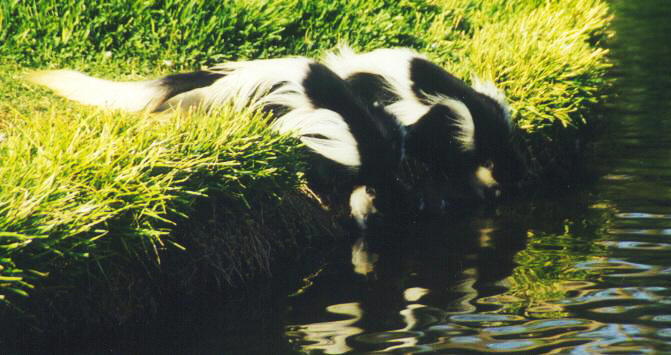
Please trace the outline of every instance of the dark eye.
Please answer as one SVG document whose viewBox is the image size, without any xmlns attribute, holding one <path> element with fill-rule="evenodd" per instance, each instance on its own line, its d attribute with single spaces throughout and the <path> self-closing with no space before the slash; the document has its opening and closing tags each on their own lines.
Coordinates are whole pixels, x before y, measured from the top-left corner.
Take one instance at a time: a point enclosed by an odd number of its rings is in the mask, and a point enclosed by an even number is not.
<svg viewBox="0 0 671 355">
<path fill-rule="evenodd" d="M 494 162 L 491 160 L 487 160 L 483 165 L 485 168 L 490 169 L 490 170 L 494 168 Z"/>
<path fill-rule="evenodd" d="M 376 195 L 376 190 L 374 188 L 367 186 L 365 188 L 366 193 L 372 197 L 375 197 Z"/>
</svg>

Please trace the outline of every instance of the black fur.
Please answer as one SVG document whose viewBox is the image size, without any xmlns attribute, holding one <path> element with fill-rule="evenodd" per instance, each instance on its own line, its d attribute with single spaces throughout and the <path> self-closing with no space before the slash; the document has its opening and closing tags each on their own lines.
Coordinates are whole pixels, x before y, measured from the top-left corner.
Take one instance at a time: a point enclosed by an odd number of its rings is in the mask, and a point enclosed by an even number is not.
<svg viewBox="0 0 671 355">
<path fill-rule="evenodd" d="M 309 71 L 303 83 L 307 96 L 315 107 L 328 109 L 337 113 L 344 119 L 358 144 L 361 162 L 359 170 L 359 184 L 377 186 L 388 183 L 395 173 L 400 163 L 403 147 L 402 129 L 395 118 L 380 105 L 367 105 L 356 96 L 348 84 L 325 66 L 315 63 L 310 65 Z"/>
<path fill-rule="evenodd" d="M 164 101 L 179 94 L 199 88 L 210 86 L 217 80 L 225 76 L 224 74 L 202 70 L 193 72 L 176 74 L 170 75 L 160 79 L 160 85 L 167 90 L 163 99 Z"/>
<path fill-rule="evenodd" d="M 310 186 L 331 203 L 344 203 L 356 185 L 367 185 L 376 195 L 375 203 L 377 210 L 384 211 L 395 207 L 384 207 L 397 205 L 402 196 L 404 189 L 397 179 L 398 171 L 404 148 L 403 129 L 396 119 L 380 105 L 370 105 L 360 99 L 352 89 L 351 85 L 339 77 L 324 65 L 314 62 L 308 65 L 307 72 L 302 84 L 306 96 L 312 107 L 330 110 L 340 115 L 349 128 L 350 132 L 356 141 L 360 159 L 360 166 L 353 168 L 325 158 L 317 153 L 310 154 L 307 176 Z M 195 89 L 209 86 L 226 75 L 217 72 L 197 71 L 198 72 L 172 75 L 162 79 L 161 84 L 167 91 L 164 102 L 176 95 Z M 262 109 L 272 112 L 274 117 L 278 117 L 289 112 L 290 108 L 271 103 Z M 271 92 L 279 89 L 285 84 L 280 82 L 275 85 Z"/>
<path fill-rule="evenodd" d="M 410 65 L 410 78 L 413 83 L 413 91 L 418 99 L 424 103 L 428 103 L 428 96 L 433 95 L 442 95 L 457 99 L 464 103 L 471 113 L 475 129 L 476 164 L 484 166 L 492 166 L 493 177 L 506 188 L 520 180 L 526 171 L 521 156 L 514 146 L 512 132 L 505 118 L 505 114 L 500 104 L 490 97 L 476 91 L 461 80 L 452 75 L 439 66 L 423 58 L 412 58 Z M 448 127 L 443 127 L 444 131 L 449 131 L 449 118 L 445 123 Z"/>
<path fill-rule="evenodd" d="M 350 84 L 354 93 L 361 99 L 365 101 L 369 105 L 379 105 L 386 106 L 392 104 L 400 99 L 400 97 L 390 90 L 383 77 L 379 75 L 370 73 L 355 73 L 347 78 L 347 82 Z"/>
<path fill-rule="evenodd" d="M 414 98 L 402 98 L 390 89 L 390 84 L 386 82 L 384 77 L 375 73 L 361 72 L 350 75 L 346 80 L 353 86 L 353 90 L 370 105 L 378 105 L 388 106 L 402 99 L 414 99 L 427 106 L 429 110 L 413 124 L 406 127 L 406 155 L 425 164 L 433 182 L 443 180 L 445 185 L 449 185 L 450 198 L 475 197 L 474 190 L 470 191 L 473 178 L 479 167 L 491 168 L 494 179 L 507 191 L 521 179 L 526 170 L 522 160 L 513 143 L 512 131 L 506 119 L 503 107 L 492 98 L 476 91 L 461 80 L 452 75 L 439 66 L 423 58 L 413 57 L 409 64 L 409 71 L 405 72 L 399 67 L 398 78 L 405 76 L 411 81 Z M 474 135 L 474 151 L 464 150 L 461 142 L 456 139 L 459 132 L 459 115 L 448 106 L 432 101 L 437 96 L 445 96 L 462 102 L 468 109 L 472 117 L 475 130 Z M 481 191 L 484 195 L 497 196 L 501 186 L 495 185 L 488 191 Z"/>
<path fill-rule="evenodd" d="M 408 127 L 406 147 L 408 154 L 419 159 L 438 171 L 446 173 L 451 177 L 474 171 L 478 165 L 475 151 L 463 151 L 460 144 L 456 139 L 458 128 L 455 124 L 458 118 L 455 112 L 448 106 L 436 104 L 420 119 L 414 124 Z"/>
</svg>

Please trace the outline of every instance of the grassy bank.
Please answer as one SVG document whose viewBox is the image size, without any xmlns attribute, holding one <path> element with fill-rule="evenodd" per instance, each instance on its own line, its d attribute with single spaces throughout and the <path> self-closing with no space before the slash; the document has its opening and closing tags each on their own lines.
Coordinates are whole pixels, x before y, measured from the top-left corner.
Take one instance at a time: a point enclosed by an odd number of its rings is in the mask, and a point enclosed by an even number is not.
<svg viewBox="0 0 671 355">
<path fill-rule="evenodd" d="M 328 227 L 310 231 L 300 219 L 319 207 L 301 193 L 302 151 L 293 140 L 271 133 L 260 115 L 222 110 L 211 115 L 197 113 L 157 116 L 101 111 L 66 102 L 21 81 L 21 73 L 30 68 L 72 68 L 108 78 L 125 79 L 145 78 L 229 60 L 300 55 L 318 57 L 341 42 L 360 50 L 403 45 L 417 49 L 467 81 L 473 76 L 495 80 L 509 96 L 522 139 L 530 144 L 529 161 L 537 173 L 556 163 L 565 142 L 574 138 L 578 128 L 590 124 L 584 111 L 596 98 L 607 66 L 601 46 L 609 21 L 606 4 L 600 0 L 430 0 L 413 2 L 372 0 L 322 2 L 297 0 L 208 2 L 182 1 L 107 2 L 42 0 L 33 2 L 4 1 L 0 5 L 0 197 L 0 300 L 16 304 L 59 275 L 73 274 L 98 277 L 131 259 L 155 269 L 170 262 L 164 259 L 200 250 L 217 279 L 228 280 L 232 269 L 244 275 L 268 265 L 273 231 L 316 236 Z M 220 233 L 189 233 L 208 203 L 210 219 L 200 225 L 217 229 Z M 239 241 L 257 240 L 241 247 Z"/>
</svg>

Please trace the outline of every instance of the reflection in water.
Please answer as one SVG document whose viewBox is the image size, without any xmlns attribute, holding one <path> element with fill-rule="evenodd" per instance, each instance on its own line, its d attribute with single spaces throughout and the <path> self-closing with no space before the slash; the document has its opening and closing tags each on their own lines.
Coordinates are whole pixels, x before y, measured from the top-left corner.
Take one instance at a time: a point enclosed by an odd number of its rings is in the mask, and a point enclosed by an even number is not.
<svg viewBox="0 0 671 355">
<path fill-rule="evenodd" d="M 525 318 L 514 315 L 480 314 L 477 299 L 495 294 L 503 288 L 504 278 L 512 272 L 514 254 L 522 248 L 527 234 L 515 227 L 507 227 L 504 234 L 492 218 L 464 218 L 458 216 L 446 223 L 429 226 L 422 224 L 417 229 L 411 228 L 386 234 L 357 239 L 351 246 L 349 264 L 335 262 L 321 271 L 314 284 L 292 298 L 294 314 L 289 317 L 300 321 L 286 327 L 286 335 L 304 351 L 315 351 L 320 354 L 353 351 L 404 352 L 432 351 L 442 347 L 445 339 L 452 333 L 460 340 L 465 334 L 472 335 L 471 325 L 499 325 L 508 322 L 520 322 Z M 330 305 L 356 302 L 361 313 L 359 317 L 348 319 L 346 325 L 359 331 L 348 336 L 342 345 L 333 333 L 325 333 L 324 329 L 335 327 L 330 331 L 342 334 L 342 323 L 335 323 L 328 314 Z M 444 328 L 445 321 L 464 325 L 457 328 Z"/>
<path fill-rule="evenodd" d="M 477 290 L 473 287 L 477 279 L 477 270 L 473 268 L 469 268 L 464 270 L 463 271 L 463 280 L 453 286 L 453 289 L 463 294 L 462 296 L 452 302 L 452 307 L 448 307 L 449 313 L 470 313 L 476 310 L 476 309 L 472 302 L 478 295 Z"/>
<path fill-rule="evenodd" d="M 362 275 L 366 276 L 374 271 L 374 267 L 379 258 L 377 254 L 369 252 L 366 248 L 366 243 L 364 238 L 360 238 L 352 245 L 352 256 L 351 260 L 354 268 L 354 272 Z"/>
<path fill-rule="evenodd" d="M 424 288 L 418 287 L 413 287 L 406 289 L 404 292 L 404 296 L 405 300 L 410 302 L 414 302 L 418 301 L 418 300 L 429 292 L 429 290 Z"/>
<path fill-rule="evenodd" d="M 317 349 L 322 351 L 326 354 L 342 354 L 352 349 L 345 344 L 347 337 L 359 334 L 364 330 L 351 325 L 358 321 L 361 317 L 362 311 L 357 303 L 346 303 L 327 306 L 326 311 L 335 314 L 349 316 L 347 319 L 302 325 L 301 326 L 289 327 L 287 334 L 292 337 L 301 337 L 306 344 L 302 346 L 303 350 L 308 351 Z"/>
<path fill-rule="evenodd" d="M 611 123 L 608 134 L 594 146 L 592 168 L 600 177 L 594 186 L 558 198 L 513 202 L 496 210 L 475 211 L 470 215 L 448 215 L 444 220 L 424 222 L 357 239 L 342 257 L 333 259 L 304 291 L 290 298 L 286 334 L 299 350 L 318 353 L 370 352 L 429 353 L 499 352 L 608 353 L 671 353 L 671 97 L 671 64 L 671 44 L 666 37 L 671 30 L 671 2 L 664 0 L 633 1 L 613 0 L 617 36 L 611 47 L 618 76 L 606 113 Z M 333 310 L 347 304 L 346 311 Z"/>
</svg>

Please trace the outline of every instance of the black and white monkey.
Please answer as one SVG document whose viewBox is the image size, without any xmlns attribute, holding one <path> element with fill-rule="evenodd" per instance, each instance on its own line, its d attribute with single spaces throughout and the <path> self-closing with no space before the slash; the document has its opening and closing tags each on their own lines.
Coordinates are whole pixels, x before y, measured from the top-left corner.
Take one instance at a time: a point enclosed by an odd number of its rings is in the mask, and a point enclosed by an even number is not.
<svg viewBox="0 0 671 355">
<path fill-rule="evenodd" d="M 512 142 L 513 129 L 510 108 L 503 93 L 493 84 L 475 80 L 472 87 L 424 57 L 409 49 L 380 49 L 365 53 L 356 53 L 351 49 L 344 47 L 327 55 L 323 62 L 332 70 L 351 84 L 355 92 L 370 103 L 377 103 L 383 106 L 406 126 L 406 155 L 423 162 L 437 179 L 444 179 L 452 187 L 449 194 L 476 199 L 495 199 L 505 190 L 519 182 L 525 172 L 523 160 Z"/>
<path fill-rule="evenodd" d="M 29 80 L 47 87 L 64 97 L 84 104 L 129 111 L 159 112 L 174 107 L 198 105 L 206 108 L 231 103 L 239 107 L 249 107 L 273 111 L 271 127 L 281 133 L 291 132 L 313 152 L 307 180 L 323 190 L 338 190 L 342 201 L 349 204 L 350 212 L 360 227 L 365 228 L 368 217 L 384 208 L 389 201 L 397 199 L 402 192 L 396 175 L 404 150 L 404 128 L 383 106 L 363 103 L 352 91 L 349 84 L 323 65 L 313 60 L 299 57 L 291 58 L 229 62 L 205 70 L 168 76 L 154 80 L 130 82 L 118 82 L 95 78 L 76 71 L 62 70 L 37 72 L 29 75 Z"/>
</svg>

